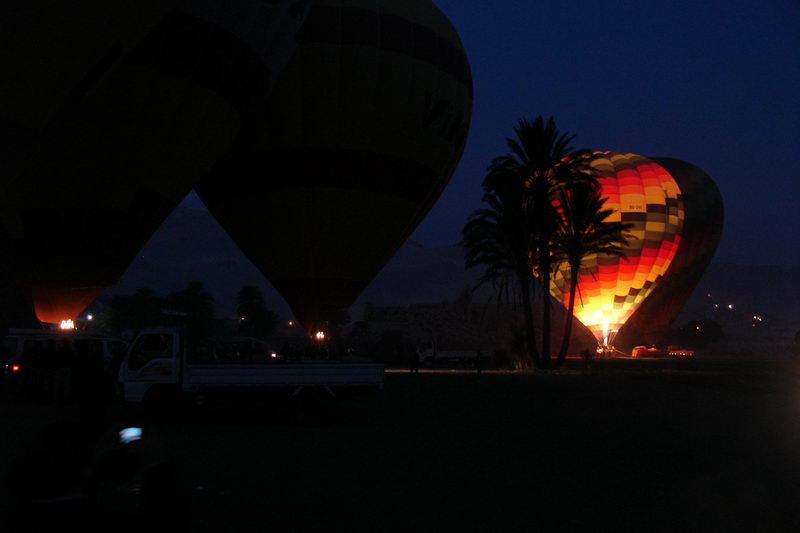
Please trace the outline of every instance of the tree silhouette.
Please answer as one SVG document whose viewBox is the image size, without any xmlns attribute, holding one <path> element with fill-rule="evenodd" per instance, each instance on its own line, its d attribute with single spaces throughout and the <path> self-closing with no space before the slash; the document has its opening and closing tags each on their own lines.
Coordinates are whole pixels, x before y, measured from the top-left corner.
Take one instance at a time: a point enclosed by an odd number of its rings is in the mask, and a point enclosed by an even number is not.
<svg viewBox="0 0 800 533">
<path fill-rule="evenodd" d="M 526 175 L 509 173 L 503 180 L 493 162 L 483 183 L 484 191 L 483 200 L 488 206 L 472 213 L 462 232 L 462 244 L 466 254 L 465 268 L 484 266 L 484 271 L 475 288 L 491 282 L 501 300 L 510 293 L 519 298 L 524 312 L 524 325 L 527 361 L 538 366 L 539 360 L 536 344 L 532 310 L 532 284 L 530 246 L 533 236 L 530 214 L 524 201 Z"/>
<path fill-rule="evenodd" d="M 243 286 L 236 297 L 236 307 L 240 320 L 240 325 L 239 330 L 241 334 L 255 337 L 262 338 L 275 329 L 279 322 L 279 317 L 267 308 L 263 293 L 259 287 L 255 286 Z"/>
<path fill-rule="evenodd" d="M 558 195 L 557 210 L 560 219 L 553 243 L 554 252 L 553 257 L 557 268 L 567 268 L 570 286 L 567 318 L 557 364 L 561 364 L 565 359 L 570 340 L 580 268 L 586 258 L 595 254 L 625 257 L 621 246 L 627 245 L 629 236 L 625 232 L 633 225 L 620 222 L 609 222 L 605 220 L 615 211 L 603 208 L 607 199 L 601 197 L 600 188 L 593 182 L 571 183 L 568 188 L 562 189 Z"/>
<path fill-rule="evenodd" d="M 531 121 L 522 118 L 514 129 L 515 137 L 505 139 L 510 152 L 494 159 L 483 182 L 484 200 L 490 206 L 473 214 L 464 230 L 463 243 L 467 249 L 467 267 L 483 264 L 488 268 L 482 280 L 508 279 L 509 272 L 514 272 L 526 316 L 526 336 L 531 356 L 538 365 L 546 368 L 550 366 L 551 303 L 549 289 L 554 257 L 553 242 L 561 220 L 553 203 L 562 191 L 575 184 L 596 182 L 590 165 L 594 157 L 588 149 L 575 150 L 571 144 L 575 136 L 559 132 L 552 117 L 547 120 L 540 116 Z M 531 276 L 534 271 L 543 285 L 542 344 L 541 354 L 537 353 L 533 331 L 532 307 L 530 303 L 532 291 Z"/>
<path fill-rule="evenodd" d="M 125 295 L 117 295 L 113 297 L 110 303 L 107 323 L 112 330 L 118 334 L 129 328 L 135 333 L 139 332 L 142 328 L 164 325 L 164 317 L 161 310 L 164 305 L 164 299 L 148 288 L 139 288 L 133 294 Z"/>
<path fill-rule="evenodd" d="M 164 301 L 165 322 L 185 326 L 188 334 L 193 341 L 203 338 L 212 332 L 214 316 L 214 306 L 213 297 L 204 288 L 202 282 L 195 281 L 188 284 L 186 289 L 168 294 Z M 175 312 L 183 314 L 183 316 L 177 316 Z"/>
</svg>

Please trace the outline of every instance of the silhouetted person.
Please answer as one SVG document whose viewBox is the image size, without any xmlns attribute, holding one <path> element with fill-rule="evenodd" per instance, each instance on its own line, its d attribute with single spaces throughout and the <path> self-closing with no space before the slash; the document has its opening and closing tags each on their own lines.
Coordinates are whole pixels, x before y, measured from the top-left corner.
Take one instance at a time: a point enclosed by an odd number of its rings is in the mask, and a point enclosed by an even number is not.
<svg viewBox="0 0 800 533">
<path fill-rule="evenodd" d="M 108 366 L 109 376 L 108 374 L 110 397 L 113 397 L 117 391 L 117 384 L 120 368 L 125 356 L 125 350 L 120 350 L 113 354 Z"/>
<path fill-rule="evenodd" d="M 86 367 L 87 379 L 87 394 L 93 401 L 102 402 L 104 399 L 104 385 L 106 377 L 105 368 L 105 363 L 103 355 L 103 348 L 101 342 L 88 342 Z"/>
<path fill-rule="evenodd" d="M 416 349 L 414 345 L 408 345 L 408 351 L 409 367 L 410 373 L 414 374 L 418 374 L 419 370 L 420 358 L 418 350 Z"/>
<path fill-rule="evenodd" d="M 53 387 L 52 397 L 54 401 L 58 402 L 66 400 L 70 397 L 72 379 L 73 353 L 69 348 L 62 345 L 58 352 L 54 352 Z"/>
<path fill-rule="evenodd" d="M 41 390 L 43 394 L 43 398 L 49 401 L 53 399 L 56 388 L 56 373 L 59 363 L 59 354 L 56 348 L 54 339 L 48 339 L 45 344 L 45 348 L 41 351 L 39 369 Z"/>
<path fill-rule="evenodd" d="M 4 343 L 0 342 L 0 401 L 5 400 L 6 365 L 10 363 L 11 357 L 10 351 L 7 348 Z"/>
<path fill-rule="evenodd" d="M 60 355 L 64 361 L 68 361 L 71 375 L 71 398 L 76 401 L 80 402 L 84 401 L 86 391 L 87 375 L 87 351 L 88 347 L 86 341 L 81 341 L 74 345 L 70 342 L 65 341 L 61 346 Z"/>
<path fill-rule="evenodd" d="M 591 362 L 592 358 L 592 351 L 587 348 L 580 353 L 583 358 L 584 364 L 584 374 L 588 374 L 590 371 Z"/>
<path fill-rule="evenodd" d="M 74 355 L 76 376 L 76 399 L 79 403 L 81 416 L 85 423 L 89 425 L 102 425 L 105 412 L 105 399 L 103 395 L 104 373 L 104 363 L 101 342 L 85 340 L 76 343 Z M 69 357 L 70 345 L 66 344 L 64 348 L 66 357 Z"/>
<path fill-rule="evenodd" d="M 22 385 L 29 393 L 34 391 L 38 388 L 40 381 L 40 376 L 42 361 L 42 355 L 43 347 L 40 342 L 35 341 L 31 342 L 26 341 L 24 347 L 21 359 L 21 373 L 20 380 Z"/>
</svg>

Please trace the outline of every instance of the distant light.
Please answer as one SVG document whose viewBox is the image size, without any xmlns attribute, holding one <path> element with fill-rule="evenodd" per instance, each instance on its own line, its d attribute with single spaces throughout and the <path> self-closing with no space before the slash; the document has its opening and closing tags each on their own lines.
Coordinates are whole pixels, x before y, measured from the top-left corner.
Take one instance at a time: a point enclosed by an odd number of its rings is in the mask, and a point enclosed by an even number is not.
<svg viewBox="0 0 800 533">
<path fill-rule="evenodd" d="M 324 331 L 317 331 L 315 335 L 315 338 L 320 341 L 325 339 L 326 337 L 326 336 Z"/>
<path fill-rule="evenodd" d="M 294 322 L 290 320 L 289 322 L 288 320 L 288 324 L 290 327 L 294 325 Z"/>
<path fill-rule="evenodd" d="M 245 317 L 240 317 L 240 321 L 245 321 Z"/>
<path fill-rule="evenodd" d="M 60 329 L 65 330 L 70 330 L 75 329 L 75 326 L 73 320 L 69 319 L 65 320 L 62 320 L 60 324 Z"/>
<path fill-rule="evenodd" d="M 729 304 L 728 306 L 729 307 L 727 308 L 732 310 L 734 308 L 733 304 Z"/>
<path fill-rule="evenodd" d="M 275 353 L 271 353 L 271 357 L 274 358 L 278 357 L 277 356 L 277 354 Z"/>
<path fill-rule="evenodd" d="M 711 293 L 707 293 L 707 297 L 711 297 L 712 296 Z"/>
<path fill-rule="evenodd" d="M 87 314 L 86 317 L 86 319 L 90 321 L 93 320 L 93 315 L 91 314 Z"/>
<path fill-rule="evenodd" d="M 699 330 L 701 329 L 700 326 L 695 326 L 697 327 L 694 329 Z"/>
<path fill-rule="evenodd" d="M 20 370 L 20 366 L 18 365 L 12 365 L 11 370 L 12 368 L 12 372 L 18 372 Z"/>
<path fill-rule="evenodd" d="M 714 307 L 717 308 L 719 307 L 719 304 L 714 304 Z"/>
</svg>

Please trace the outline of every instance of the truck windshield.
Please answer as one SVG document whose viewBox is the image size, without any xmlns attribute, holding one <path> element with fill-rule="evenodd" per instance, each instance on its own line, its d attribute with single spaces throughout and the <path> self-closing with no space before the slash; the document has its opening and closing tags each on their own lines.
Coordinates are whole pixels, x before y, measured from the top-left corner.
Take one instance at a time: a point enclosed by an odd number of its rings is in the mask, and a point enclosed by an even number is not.
<svg viewBox="0 0 800 533">
<path fill-rule="evenodd" d="M 129 370 L 137 370 L 141 368 L 151 360 L 159 358 L 168 358 L 172 357 L 173 345 L 173 336 L 166 334 L 148 334 L 140 337 L 132 349 L 128 364 Z"/>
</svg>

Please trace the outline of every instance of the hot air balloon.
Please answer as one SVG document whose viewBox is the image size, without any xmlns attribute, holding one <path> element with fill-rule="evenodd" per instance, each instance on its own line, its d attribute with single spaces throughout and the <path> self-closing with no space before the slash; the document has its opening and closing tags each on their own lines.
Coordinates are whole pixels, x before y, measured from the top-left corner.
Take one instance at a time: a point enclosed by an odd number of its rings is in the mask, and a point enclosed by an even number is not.
<svg viewBox="0 0 800 533">
<path fill-rule="evenodd" d="M 616 210 L 606 221 L 630 224 L 628 245 L 623 248 L 626 259 L 614 256 L 592 255 L 585 259 L 580 268 L 574 316 L 594 334 L 599 343 L 606 345 L 613 343 L 615 334 L 661 282 L 674 259 L 680 243 L 685 214 L 680 190 L 674 177 L 662 166 L 652 160 L 633 154 L 607 152 L 591 163 L 597 174 L 602 196 L 607 198 L 604 208 Z M 561 264 L 556 267 L 551 285 L 551 294 L 567 307 L 569 296 L 569 265 Z"/>
<path fill-rule="evenodd" d="M 692 164 L 677 159 L 662 157 L 649 158 L 660 165 L 673 176 L 680 189 L 685 211 L 685 216 L 680 245 L 670 267 L 661 283 L 656 286 L 650 295 L 629 319 L 618 335 L 615 342 L 621 348 L 626 350 L 638 344 L 655 344 L 663 339 L 669 327 L 678 315 L 705 271 L 711 260 L 721 237 L 724 217 L 724 210 L 721 195 L 713 180 L 704 172 Z"/>
<path fill-rule="evenodd" d="M 206 205 L 239 246 L 274 285 L 309 332 L 322 310 L 349 307 L 424 217 L 447 184 L 462 154 L 471 114 L 472 90 L 470 69 L 456 30 L 430 0 L 322 0 L 314 2 L 298 40 L 298 48 L 272 93 L 256 139 L 240 144 L 196 189 Z"/>
<path fill-rule="evenodd" d="M 33 287 L 34 308 L 39 321 L 57 323 L 75 316 L 106 286 L 115 283 L 150 236 L 204 173 L 226 153 L 238 136 L 252 133 L 251 117 L 259 114 L 278 72 L 293 52 L 294 37 L 305 15 L 307 1 L 209 0 L 185 2 L 168 1 L 136 6 L 148 16 L 113 18 L 114 25 L 126 29 L 118 42 L 96 21 L 106 16 L 105 2 L 81 2 L 80 18 L 67 20 L 78 24 L 67 31 L 43 9 L 36 11 L 45 27 L 55 25 L 66 46 L 90 57 L 56 54 L 57 75 L 43 74 L 33 68 L 24 82 L 10 89 L 9 106 L 23 101 L 31 116 L 2 104 L 4 135 L 13 130 L 25 132 L 21 146 L 27 153 L 2 176 L 3 237 L 16 263 L 15 273 Z M 43 61 L 42 52 L 32 45 L 6 52 L 15 63 Z M 67 87 L 50 91 L 47 84 L 67 76 Z M 81 23 L 87 25 L 89 37 L 84 40 Z M 102 43 L 99 58 L 92 45 Z"/>
</svg>

